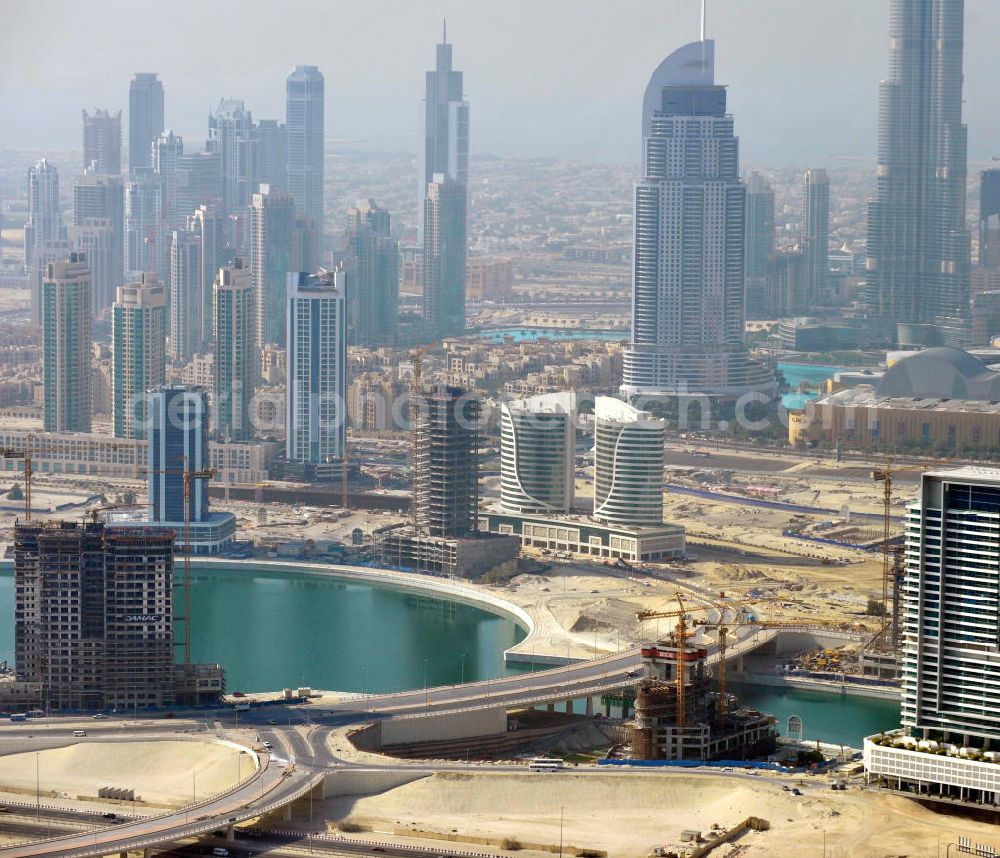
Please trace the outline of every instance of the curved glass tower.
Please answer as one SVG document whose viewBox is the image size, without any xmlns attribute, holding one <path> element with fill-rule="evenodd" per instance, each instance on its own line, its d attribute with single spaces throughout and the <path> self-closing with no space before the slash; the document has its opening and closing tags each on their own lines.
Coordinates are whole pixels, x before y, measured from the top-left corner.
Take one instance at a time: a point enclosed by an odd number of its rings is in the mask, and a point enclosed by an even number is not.
<svg viewBox="0 0 1000 858">
<path fill-rule="evenodd" d="M 594 518 L 608 523 L 659 528 L 663 523 L 663 475 L 666 422 L 613 397 L 596 397 L 595 402 L 595 451 Z"/>
<path fill-rule="evenodd" d="M 697 394 L 736 396 L 748 391 L 772 389 L 774 382 L 765 368 L 749 360 L 745 347 L 744 248 L 745 218 L 745 189 L 739 179 L 738 139 L 734 136 L 732 116 L 726 114 L 726 89 L 714 81 L 714 41 L 704 40 L 684 46 L 666 58 L 653 73 L 642 104 L 643 176 L 635 184 L 634 216 L 632 340 L 625 354 L 623 393 L 630 397 L 679 396 Z"/>
<path fill-rule="evenodd" d="M 575 476 L 574 470 L 576 397 L 575 392 L 563 392 L 503 403 L 500 418 L 501 448 L 501 506 L 514 514 L 533 513 L 569 512 L 573 503 Z"/>
</svg>

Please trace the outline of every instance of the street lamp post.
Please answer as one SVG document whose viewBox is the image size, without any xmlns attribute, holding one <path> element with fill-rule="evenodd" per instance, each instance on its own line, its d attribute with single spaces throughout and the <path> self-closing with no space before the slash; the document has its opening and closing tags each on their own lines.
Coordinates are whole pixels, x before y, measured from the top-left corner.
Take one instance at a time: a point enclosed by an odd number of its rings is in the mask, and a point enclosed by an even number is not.
<svg viewBox="0 0 1000 858">
<path fill-rule="evenodd" d="M 40 817 L 40 764 L 39 762 L 40 752 L 36 751 L 35 753 L 36 759 L 36 824 Z"/>
</svg>

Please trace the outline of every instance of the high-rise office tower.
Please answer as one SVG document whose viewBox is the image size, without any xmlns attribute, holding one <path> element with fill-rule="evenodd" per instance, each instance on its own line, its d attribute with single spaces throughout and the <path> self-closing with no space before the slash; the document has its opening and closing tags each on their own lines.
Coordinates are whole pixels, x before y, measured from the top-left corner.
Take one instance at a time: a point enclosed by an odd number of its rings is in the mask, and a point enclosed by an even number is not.
<svg viewBox="0 0 1000 858">
<path fill-rule="evenodd" d="M 346 236 L 350 261 L 348 292 L 348 343 L 372 347 L 391 345 L 395 342 L 398 325 L 399 251 L 398 242 L 390 237 L 390 217 L 387 211 L 378 207 L 372 199 L 359 201 L 348 212 Z"/>
<path fill-rule="evenodd" d="M 85 256 L 78 252 L 72 252 L 67 260 L 49 263 L 42 284 L 42 324 L 44 403 L 44 429 L 48 432 L 90 432 L 92 409 L 91 393 L 92 305 L 92 285 L 90 272 Z"/>
<path fill-rule="evenodd" d="M 256 318 L 253 286 L 249 269 L 241 258 L 236 258 L 232 265 L 220 268 L 214 284 L 214 382 L 213 399 L 215 435 L 219 440 L 244 441 L 253 437 L 249 406 L 253 396 L 259 356 L 256 346 Z"/>
<path fill-rule="evenodd" d="M 829 239 L 830 191 L 828 175 L 826 169 L 812 169 L 805 172 L 803 182 L 802 211 L 802 223 L 800 243 L 805 259 L 807 284 L 806 289 L 810 308 L 828 303 Z"/>
<path fill-rule="evenodd" d="M 180 222 L 201 206 L 213 206 L 221 211 L 223 196 L 223 190 L 220 155 L 208 152 L 195 152 L 177 156 L 175 182 L 175 207 Z"/>
<path fill-rule="evenodd" d="M 418 198 L 421 202 L 418 218 L 418 242 L 422 243 L 425 213 L 423 202 L 429 185 L 438 173 L 468 188 L 469 140 L 469 104 L 463 97 L 463 72 L 452 69 L 452 45 L 448 42 L 445 28 L 441 42 L 436 47 L 436 59 L 435 70 L 426 72 L 424 109 L 425 115 L 419 178 Z"/>
<path fill-rule="evenodd" d="M 746 229 L 745 252 L 746 286 L 746 314 L 749 319 L 775 319 L 773 303 L 770 299 L 774 270 L 775 236 L 775 198 L 773 190 L 765 178 L 755 171 L 748 178 L 746 184 Z"/>
<path fill-rule="evenodd" d="M 664 447 L 667 425 L 665 421 L 612 397 L 597 397 L 595 401 L 595 447 L 594 518 L 608 523 L 659 528 L 663 523 L 663 485 Z"/>
<path fill-rule="evenodd" d="M 129 169 L 151 167 L 151 143 L 164 131 L 164 93 L 162 84 L 155 73 L 136 73 L 130 85 L 129 98 Z"/>
<path fill-rule="evenodd" d="M 161 221 L 160 208 L 161 198 L 158 176 L 151 167 L 131 168 L 129 180 L 125 189 L 125 278 L 136 278 L 146 271 L 159 271 L 160 253 L 167 253 L 168 249 L 159 247 Z"/>
<path fill-rule="evenodd" d="M 287 188 L 294 198 L 296 207 L 301 214 L 315 222 L 319 231 L 324 232 L 324 78 L 316 66 L 296 66 L 286 79 L 286 146 Z"/>
<path fill-rule="evenodd" d="M 268 184 L 273 190 L 285 190 L 287 186 L 286 143 L 286 129 L 284 124 L 276 120 L 258 120 L 255 130 L 257 165 L 256 184 Z M 250 193 L 256 192 L 257 186 L 250 188 Z"/>
<path fill-rule="evenodd" d="M 160 254 L 161 274 L 168 275 L 168 259 L 170 235 L 173 230 L 183 226 L 184 220 L 192 212 L 179 209 L 177 196 L 178 164 L 184 153 L 182 138 L 167 130 L 153 140 L 151 154 L 152 168 L 157 177 L 156 190 L 159 216 L 156 240 L 158 247 L 163 248 Z"/>
<path fill-rule="evenodd" d="M 87 257 L 94 283 L 94 310 L 97 314 L 110 307 L 115 299 L 116 289 L 124 282 L 125 222 L 124 185 L 120 175 L 96 173 L 89 171 L 77 179 L 73 191 L 73 220 L 74 226 L 72 238 L 75 248 L 89 253 Z M 95 231 L 106 226 L 110 231 L 110 237 L 99 237 Z"/>
<path fill-rule="evenodd" d="M 1000 169 L 992 168 L 981 172 L 980 181 L 979 244 L 979 266 L 985 268 L 1000 269 Z"/>
<path fill-rule="evenodd" d="M 967 802 L 976 807 L 995 806 L 1000 790 L 1000 775 L 993 756 L 1000 737 L 1000 690 L 997 686 L 996 664 L 1000 657 L 997 630 L 1000 625 L 1000 585 L 996 559 L 1000 544 L 1000 470 L 965 466 L 958 469 L 923 473 L 918 500 L 909 510 L 906 523 L 906 562 L 901 595 L 902 697 L 901 712 L 902 734 L 865 739 L 864 758 L 867 773 L 897 791 Z"/>
<path fill-rule="evenodd" d="M 181 523 L 185 521 L 185 472 L 193 473 L 206 470 L 210 465 L 208 443 L 209 405 L 205 389 L 189 385 L 165 385 L 149 393 L 149 408 L 148 456 L 149 474 L 148 487 L 151 523 Z M 207 521 L 209 514 L 208 486 L 205 479 L 192 478 L 187 513 L 192 524 Z"/>
<path fill-rule="evenodd" d="M 18 680 L 41 685 L 45 710 L 76 710 L 167 706 L 175 704 L 173 617 L 173 546 L 170 534 L 153 532 L 141 527 L 55 521 L 19 523 L 15 529 L 15 668 Z"/>
<path fill-rule="evenodd" d="M 24 262 L 26 274 L 34 268 L 34 247 L 42 242 L 64 238 L 62 227 L 58 173 L 55 166 L 43 158 L 30 168 L 28 175 L 28 216 L 24 232 Z"/>
<path fill-rule="evenodd" d="M 704 40 L 686 45 L 663 60 L 650 79 L 643 101 L 643 177 L 636 182 L 634 201 L 633 310 L 631 341 L 625 352 L 622 392 L 628 396 L 677 397 L 705 394 L 731 398 L 752 390 L 773 389 L 775 383 L 766 369 L 749 360 L 745 343 L 745 189 L 738 177 L 738 139 L 734 136 L 733 119 L 726 111 L 726 88 L 714 81 L 714 41 Z"/>
<path fill-rule="evenodd" d="M 82 110 L 83 131 L 83 165 L 85 170 L 91 169 L 96 173 L 121 174 L 121 110 L 113 115 L 102 109 L 98 109 L 91 115 L 86 110 Z"/>
<path fill-rule="evenodd" d="M 199 350 L 202 342 L 201 321 L 202 302 L 201 283 L 203 274 L 201 262 L 201 238 L 190 229 L 172 231 L 170 262 L 169 345 L 170 356 L 176 361 L 183 363 L 189 362 Z"/>
<path fill-rule="evenodd" d="M 947 324 L 947 318 L 968 316 L 969 280 L 969 240 L 965 220 L 967 157 L 967 130 L 962 118 L 964 0 L 890 0 L 890 77 L 880 84 L 878 166 L 875 197 L 869 202 L 867 238 L 867 295 L 869 317 L 894 341 L 914 342 L 922 337 L 915 325 Z M 933 342 L 933 333 L 925 332 L 926 341 Z"/>
<path fill-rule="evenodd" d="M 436 174 L 427 187 L 424 201 L 423 258 L 423 314 L 426 338 L 435 339 L 464 334 L 466 325 L 465 316 L 467 238 L 467 191 L 465 185 L 442 174 Z"/>
<path fill-rule="evenodd" d="M 166 288 L 153 273 L 144 273 L 138 281 L 118 288 L 112 315 L 112 378 L 114 435 L 118 437 L 137 439 L 146 438 L 148 434 L 148 392 L 164 384 L 166 379 L 166 315 L 167 311 Z"/>
<path fill-rule="evenodd" d="M 73 251 L 79 249 L 68 239 L 61 238 L 46 240 L 33 245 L 32 254 L 35 263 L 27 273 L 31 295 L 31 315 L 33 325 L 40 327 L 42 323 L 42 284 L 50 263 L 67 260 Z"/>
<path fill-rule="evenodd" d="M 187 219 L 187 231 L 193 234 L 198 241 L 201 270 L 199 275 L 198 292 L 200 304 L 197 316 L 198 326 L 198 340 L 200 344 L 207 344 L 212 342 L 214 334 L 213 319 L 213 285 L 218 269 L 229 262 L 230 254 L 224 238 L 224 219 L 217 207 L 210 205 L 199 205 Z"/>
<path fill-rule="evenodd" d="M 317 274 L 289 273 L 287 277 L 287 414 L 286 431 L 287 457 L 289 461 L 317 464 L 343 458 L 346 440 L 346 317 L 345 307 L 346 274 L 342 267 L 332 271 L 320 270 Z"/>
<path fill-rule="evenodd" d="M 260 185 L 259 192 L 252 195 L 251 214 L 250 266 L 252 273 L 258 317 L 256 327 L 258 344 L 262 346 L 269 343 L 283 345 L 285 341 L 288 273 L 312 270 L 316 267 L 317 241 L 313 224 L 297 213 L 295 201 L 290 193 L 275 190 L 266 185 Z"/>
<path fill-rule="evenodd" d="M 207 151 L 215 153 L 220 157 L 223 191 L 223 209 L 229 215 L 244 213 L 250 202 L 250 196 L 256 189 L 256 133 L 251 114 L 241 99 L 222 99 L 214 112 L 210 114 L 208 122 L 209 136 L 206 146 Z"/>
<path fill-rule="evenodd" d="M 575 482 L 576 416 L 576 393 L 562 392 L 502 403 L 500 417 L 501 507 L 514 514 L 537 513 L 570 513 L 573 503 Z"/>
<path fill-rule="evenodd" d="M 461 388 L 442 386 L 418 392 L 411 404 L 413 419 L 413 498 L 414 528 L 419 535 L 451 538 L 467 536 L 478 530 L 481 400 Z"/>
</svg>

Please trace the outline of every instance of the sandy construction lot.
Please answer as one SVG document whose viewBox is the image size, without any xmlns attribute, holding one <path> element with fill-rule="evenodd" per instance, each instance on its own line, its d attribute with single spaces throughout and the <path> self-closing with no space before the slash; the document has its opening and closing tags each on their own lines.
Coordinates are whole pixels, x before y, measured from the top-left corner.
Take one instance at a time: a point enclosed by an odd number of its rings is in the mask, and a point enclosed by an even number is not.
<svg viewBox="0 0 1000 858">
<path fill-rule="evenodd" d="M 651 847 L 676 844 L 682 829 L 708 830 L 714 822 L 728 827 L 753 814 L 771 822 L 769 832 L 748 834 L 739 840 L 744 855 L 797 858 L 810 854 L 820 855 L 825 831 L 827 856 L 901 856 L 934 855 L 939 839 L 943 847 L 963 833 L 978 842 L 1000 845 L 997 827 L 937 814 L 905 799 L 854 790 L 838 794 L 817 786 L 799 798 L 781 790 L 781 781 L 764 778 L 742 778 L 693 774 L 478 774 L 441 773 L 371 797 L 338 799 L 329 806 L 334 815 L 389 833 L 403 826 L 475 837 L 509 838 L 532 844 L 559 844 L 560 810 L 564 811 L 563 836 L 566 846 L 602 849 L 615 858 L 649 855 Z M 728 854 L 725 846 L 717 854 Z"/>
<path fill-rule="evenodd" d="M 99 788 L 106 786 L 135 790 L 137 801 L 180 806 L 191 803 L 193 798 L 204 799 L 233 785 L 237 780 L 237 765 L 240 779 L 250 775 L 254 765 L 251 756 L 228 746 L 213 742 L 152 741 L 123 743 L 85 742 L 63 748 L 38 752 L 37 774 L 42 796 L 48 798 L 96 797 Z M 0 757 L 0 792 L 24 800 L 25 794 L 34 797 L 36 786 L 36 754 L 31 752 Z"/>
</svg>

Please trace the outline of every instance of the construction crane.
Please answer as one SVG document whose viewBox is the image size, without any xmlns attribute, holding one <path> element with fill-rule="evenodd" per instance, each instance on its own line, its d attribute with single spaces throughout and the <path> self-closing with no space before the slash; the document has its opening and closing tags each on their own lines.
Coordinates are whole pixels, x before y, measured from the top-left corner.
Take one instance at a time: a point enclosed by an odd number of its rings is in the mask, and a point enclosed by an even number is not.
<svg viewBox="0 0 1000 858">
<path fill-rule="evenodd" d="M 185 457 L 183 469 L 169 469 L 148 470 L 147 475 L 181 475 L 183 479 L 183 557 L 184 623 L 184 665 L 191 665 L 191 617 L 190 556 L 191 542 L 190 538 L 191 522 L 190 510 L 193 484 L 195 480 L 211 480 L 218 474 L 215 468 L 206 468 L 193 470 L 188 467 L 187 457 Z"/>
<path fill-rule="evenodd" d="M 636 616 L 641 621 L 665 618 L 677 618 L 677 623 L 672 634 L 674 645 L 678 650 L 677 665 L 675 673 L 675 682 L 677 701 L 677 713 L 676 724 L 678 728 L 684 727 L 686 718 L 685 705 L 685 666 L 686 644 L 688 637 L 687 617 L 691 613 L 705 610 L 724 609 L 725 605 L 711 604 L 689 607 L 685 604 L 682 592 L 675 593 L 679 609 L 668 611 L 646 610 L 637 612 Z"/>
</svg>

